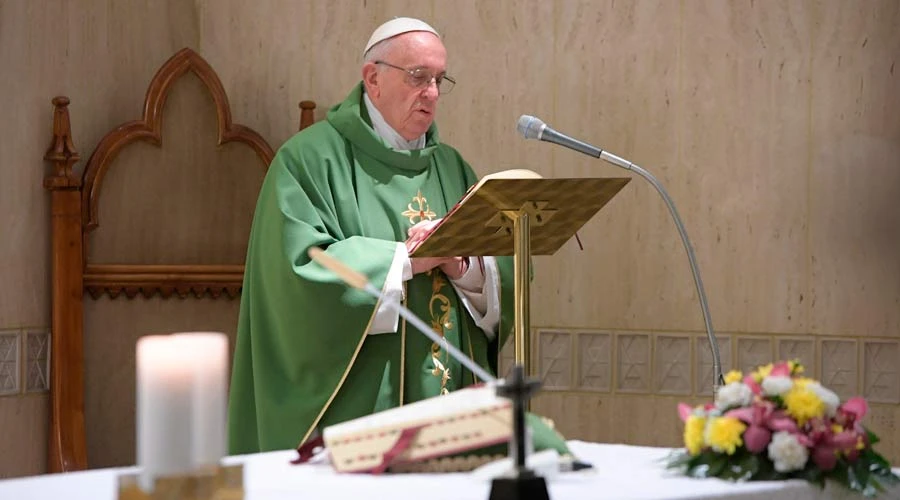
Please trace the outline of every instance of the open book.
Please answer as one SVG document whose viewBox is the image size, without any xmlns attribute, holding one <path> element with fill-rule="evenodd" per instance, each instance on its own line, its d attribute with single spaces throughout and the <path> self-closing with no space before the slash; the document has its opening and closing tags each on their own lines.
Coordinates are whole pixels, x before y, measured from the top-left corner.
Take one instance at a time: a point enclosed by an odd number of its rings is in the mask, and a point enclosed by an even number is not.
<svg viewBox="0 0 900 500">
<path fill-rule="evenodd" d="M 487 462 L 507 455 L 507 443 L 513 438 L 512 401 L 496 395 L 496 388 L 490 385 L 467 388 L 324 428 L 322 441 L 329 451 L 332 465 L 338 472 L 361 472 L 410 471 L 453 472 L 473 469 Z M 528 415 L 527 424 L 531 431 L 535 450 L 554 449 L 561 455 L 569 454 L 564 438 L 554 431 L 550 423 L 534 415 Z M 450 468 L 438 465 L 443 458 L 445 464 L 453 462 Z"/>
<path fill-rule="evenodd" d="M 539 174 L 529 169 L 509 169 L 485 175 L 474 185 L 470 188 L 459 202 L 448 212 L 447 217 L 459 206 L 465 202 L 469 197 L 488 181 L 495 179 L 539 179 L 544 178 Z"/>
<path fill-rule="evenodd" d="M 629 182 L 630 178 L 543 178 L 535 172 L 524 169 L 513 169 L 487 175 L 471 188 L 465 194 L 410 252 L 410 257 L 499 256 L 514 255 L 514 221 L 519 214 L 527 213 L 529 217 L 530 255 L 552 255 Z"/>
<path fill-rule="evenodd" d="M 444 396 L 432 398 L 325 428 L 323 434 L 324 445 L 330 450 L 332 464 L 339 472 L 381 472 L 390 467 L 458 454 L 508 441 L 511 437 L 512 423 L 511 401 L 496 396 L 493 386 L 459 390 Z"/>
<path fill-rule="evenodd" d="M 454 253 L 446 255 L 423 255 L 419 250 L 424 245 L 427 249 L 430 244 L 425 244 L 429 237 L 440 229 L 449 220 L 455 216 L 484 185 L 490 181 L 497 179 L 542 179 L 539 173 L 526 169 L 510 169 L 488 174 L 481 178 L 477 183 L 470 187 L 464 195 L 447 213 L 438 223 L 429 230 L 429 234 L 410 252 L 410 256 L 445 256 L 468 255 L 480 255 L 482 254 L 460 253 Z"/>
</svg>

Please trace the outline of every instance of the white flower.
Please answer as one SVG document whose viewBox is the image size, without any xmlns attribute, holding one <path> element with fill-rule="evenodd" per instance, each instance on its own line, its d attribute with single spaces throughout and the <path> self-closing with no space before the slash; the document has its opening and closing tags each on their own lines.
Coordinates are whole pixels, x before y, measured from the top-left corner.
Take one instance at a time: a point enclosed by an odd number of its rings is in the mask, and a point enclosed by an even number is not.
<svg viewBox="0 0 900 500">
<path fill-rule="evenodd" d="M 840 398 L 832 391 L 824 387 L 818 382 L 810 382 L 807 386 L 810 390 L 814 392 L 825 405 L 826 409 L 826 413 L 828 417 L 832 417 L 836 415 L 836 411 L 840 404 Z"/>
<path fill-rule="evenodd" d="M 761 387 L 766 396 L 779 396 L 785 393 L 791 389 L 793 385 L 793 380 L 787 376 L 769 376 L 762 380 Z"/>
<path fill-rule="evenodd" d="M 748 406 L 752 400 L 753 394 L 751 389 L 745 384 L 741 382 L 733 382 L 720 388 L 716 395 L 716 407 L 720 409 L 724 409 L 737 406 Z"/>
<path fill-rule="evenodd" d="M 809 455 L 807 448 L 800 443 L 795 436 L 788 432 L 780 431 L 773 434 L 772 440 L 768 446 L 768 457 L 773 461 L 776 471 L 781 472 L 789 472 L 803 469 L 807 462 Z"/>
</svg>

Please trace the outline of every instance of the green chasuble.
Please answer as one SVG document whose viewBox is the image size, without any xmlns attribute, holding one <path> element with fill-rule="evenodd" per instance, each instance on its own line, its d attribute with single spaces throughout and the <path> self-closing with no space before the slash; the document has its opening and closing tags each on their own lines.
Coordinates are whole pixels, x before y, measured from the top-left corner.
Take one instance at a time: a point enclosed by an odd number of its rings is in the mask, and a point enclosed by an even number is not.
<svg viewBox="0 0 900 500">
<path fill-rule="evenodd" d="M 279 149 L 268 171 L 256 207 L 246 261 L 229 405 L 229 452 L 235 454 L 293 448 L 309 437 L 313 430 L 461 388 L 478 381 L 439 346 L 400 319 L 396 333 L 366 334 L 377 306 L 375 298 L 346 285 L 332 273 L 309 260 L 306 249 L 315 245 L 368 277 L 374 286 L 382 289 L 398 243 L 406 240 L 408 228 L 421 221 L 443 217 L 477 179 L 472 169 L 451 146 L 440 143 L 435 124 L 428 130 L 424 149 L 398 152 L 386 145 L 369 124 L 360 83 L 342 103 L 329 110 L 326 119 L 295 135 Z M 514 326 L 512 257 L 498 257 L 502 308 L 498 333 L 490 337 L 477 327 L 446 276 L 439 269 L 417 275 L 406 283 L 405 304 L 444 338 L 491 372 L 496 374 L 497 353 Z"/>
</svg>

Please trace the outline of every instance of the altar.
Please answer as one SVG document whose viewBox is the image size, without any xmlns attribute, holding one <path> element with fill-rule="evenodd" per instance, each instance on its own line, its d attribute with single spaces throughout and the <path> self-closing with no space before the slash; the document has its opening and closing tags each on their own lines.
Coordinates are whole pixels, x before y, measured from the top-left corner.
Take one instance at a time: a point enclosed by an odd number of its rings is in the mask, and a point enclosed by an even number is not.
<svg viewBox="0 0 900 500">
<path fill-rule="evenodd" d="M 569 441 L 573 454 L 595 466 L 585 471 L 562 473 L 548 480 L 551 499 L 633 499 L 637 500 L 716 499 L 741 500 L 847 500 L 861 497 L 832 484 L 823 491 L 803 481 L 732 483 L 716 479 L 694 479 L 678 476 L 664 468 L 664 459 L 671 449 Z M 407 500 L 426 498 L 430 500 L 484 500 L 488 498 L 490 481 L 471 474 L 408 474 L 362 475 L 338 474 L 327 464 L 293 465 L 289 462 L 297 456 L 294 450 L 228 457 L 223 461 L 228 464 L 244 463 L 245 498 L 249 500 L 346 499 L 357 498 Z M 0 499 L 31 500 L 57 499 L 78 500 L 115 500 L 118 475 L 135 472 L 135 468 L 111 468 L 79 472 L 47 475 L 0 481 Z M 900 488 L 895 488 L 878 498 L 900 499 Z"/>
</svg>

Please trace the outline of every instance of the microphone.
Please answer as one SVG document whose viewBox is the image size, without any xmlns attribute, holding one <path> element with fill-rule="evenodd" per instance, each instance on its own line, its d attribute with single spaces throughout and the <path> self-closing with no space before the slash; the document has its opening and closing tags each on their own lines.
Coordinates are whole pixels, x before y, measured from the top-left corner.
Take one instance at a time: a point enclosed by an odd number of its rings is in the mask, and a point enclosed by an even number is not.
<svg viewBox="0 0 900 500">
<path fill-rule="evenodd" d="M 518 131 L 527 139 L 536 139 L 554 143 L 580 152 L 587 155 L 600 158 L 602 152 L 600 149 L 578 140 L 569 137 L 556 131 L 548 126 L 542 121 L 534 116 L 524 115 L 519 118 L 517 127 Z"/>
<path fill-rule="evenodd" d="M 551 128 L 538 118 L 528 115 L 522 115 L 519 119 L 517 126 L 518 131 L 527 139 L 536 139 L 557 144 L 574 150 L 593 157 L 602 159 L 623 168 L 627 170 L 632 170 L 635 165 L 624 159 L 591 145 L 558 132 Z"/>
<path fill-rule="evenodd" d="M 713 393 L 716 394 L 719 386 L 725 382 L 722 372 L 718 344 L 713 329 L 706 296 L 693 250 L 681 219 L 670 197 L 658 180 L 648 172 L 634 163 L 596 147 L 558 132 L 547 125 L 541 119 L 528 115 L 523 115 L 518 119 L 517 130 L 527 139 L 534 139 L 554 143 L 593 157 L 602 159 L 612 164 L 638 174 L 654 186 L 665 202 L 672 216 L 681 238 L 687 254 L 696 287 L 707 334 L 713 359 Z"/>
</svg>

